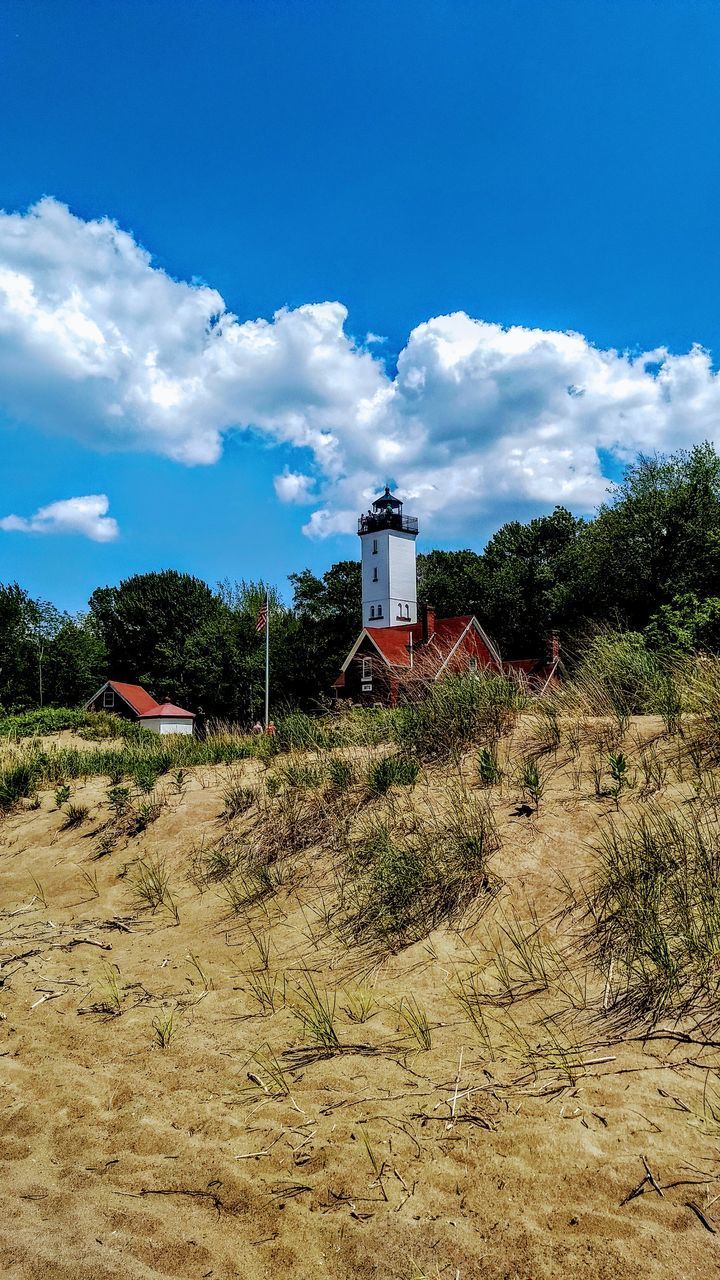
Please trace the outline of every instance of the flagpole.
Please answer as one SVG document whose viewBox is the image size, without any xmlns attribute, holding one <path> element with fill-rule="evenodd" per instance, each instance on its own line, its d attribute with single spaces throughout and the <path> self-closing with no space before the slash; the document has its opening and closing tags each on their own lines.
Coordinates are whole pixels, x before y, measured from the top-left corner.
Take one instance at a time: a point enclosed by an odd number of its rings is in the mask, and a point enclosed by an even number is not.
<svg viewBox="0 0 720 1280">
<path fill-rule="evenodd" d="M 265 729 L 268 730 L 269 720 L 269 593 L 266 591 L 265 608 L 266 615 L 265 622 Z"/>
</svg>

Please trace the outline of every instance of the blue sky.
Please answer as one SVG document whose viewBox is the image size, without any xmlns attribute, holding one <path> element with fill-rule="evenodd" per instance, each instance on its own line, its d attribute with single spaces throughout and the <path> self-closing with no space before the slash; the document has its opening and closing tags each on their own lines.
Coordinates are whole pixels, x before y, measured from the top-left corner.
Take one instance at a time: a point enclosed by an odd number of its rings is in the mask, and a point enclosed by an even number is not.
<svg viewBox="0 0 720 1280">
<path fill-rule="evenodd" d="M 555 501 L 590 511 L 604 488 L 602 477 L 640 449 L 671 448 L 716 435 L 720 404 L 716 375 L 720 257 L 718 175 L 720 7 L 700 0 L 495 0 L 491 2 L 126 0 L 121 3 L 6 0 L 0 11 L 0 207 L 17 217 L 0 230 L 0 266 L 32 287 L 32 315 L 16 290 L 0 318 L 1 517 L 16 516 L 0 532 L 0 575 L 70 608 L 81 608 L 93 588 L 142 569 L 176 566 L 215 579 L 265 576 L 283 585 L 287 572 L 357 554 L 351 519 L 374 485 L 392 476 L 422 519 L 423 546 L 476 546 L 505 519 L 550 509 Z M 114 220 L 153 260 L 117 267 L 110 297 L 100 286 L 104 260 L 92 265 L 102 219 Z M 63 508 L 28 524 L 39 509 L 89 495 L 106 495 L 109 513 Z M 198 285 L 221 294 L 221 341 L 202 348 L 213 300 Z M 146 384 L 155 325 L 165 400 Z M 44 195 L 69 208 L 66 223 L 56 210 L 27 214 Z M 160 273 L 192 287 L 158 299 Z M 142 332 L 136 325 L 134 298 L 144 298 Z M 345 313 L 296 309 L 342 303 Z M 262 317 L 268 328 L 242 328 Z"/>
</svg>

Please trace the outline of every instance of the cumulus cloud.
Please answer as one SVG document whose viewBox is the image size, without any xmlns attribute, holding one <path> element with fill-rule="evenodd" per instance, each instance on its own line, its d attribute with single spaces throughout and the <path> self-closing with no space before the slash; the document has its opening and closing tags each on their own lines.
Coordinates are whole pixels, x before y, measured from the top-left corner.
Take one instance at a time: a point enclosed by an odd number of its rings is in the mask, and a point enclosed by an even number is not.
<svg viewBox="0 0 720 1280">
<path fill-rule="evenodd" d="M 109 501 L 106 495 L 85 495 L 57 501 L 40 508 L 35 514 L 28 518 L 12 515 L 0 518 L 0 529 L 7 532 L 47 534 L 79 534 L 97 542 L 110 542 L 118 537 L 119 530 L 116 520 L 108 515 Z"/>
<path fill-rule="evenodd" d="M 274 478 L 274 487 L 278 498 L 285 503 L 293 503 L 301 505 L 314 501 L 316 496 L 313 492 L 315 482 L 313 477 L 302 473 L 292 472 L 287 466 L 281 474 Z"/>
<path fill-rule="evenodd" d="M 458 531 L 471 517 L 500 515 L 516 502 L 544 507 L 560 501 L 577 511 L 591 510 L 606 490 L 598 451 L 627 460 L 641 450 L 672 449 L 704 439 L 720 440 L 720 382 L 707 352 L 699 347 L 678 355 L 663 348 L 640 354 L 598 349 L 580 334 L 501 326 L 460 313 L 432 318 L 412 330 L 392 372 L 370 347 L 379 343 L 374 333 L 357 344 L 346 331 L 347 310 L 340 302 L 326 301 L 278 311 L 271 319 L 240 320 L 227 309 L 221 296 L 207 285 L 177 281 L 155 266 L 147 251 L 109 219 L 85 221 L 48 197 L 23 214 L 0 213 L 0 407 L 11 420 L 76 437 L 91 447 L 153 451 L 189 465 L 217 462 L 226 432 L 247 428 L 312 456 L 311 474 L 287 468 L 275 481 L 276 494 L 282 502 L 318 503 L 304 529 L 316 537 L 353 529 L 356 512 L 388 477 L 425 520 Z"/>
</svg>

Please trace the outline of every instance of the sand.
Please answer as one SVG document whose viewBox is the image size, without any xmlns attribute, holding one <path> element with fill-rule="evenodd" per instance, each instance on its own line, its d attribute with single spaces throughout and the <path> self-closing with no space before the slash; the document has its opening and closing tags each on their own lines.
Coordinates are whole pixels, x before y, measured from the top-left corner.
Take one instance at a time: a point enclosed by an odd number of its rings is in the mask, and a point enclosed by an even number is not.
<svg viewBox="0 0 720 1280">
<path fill-rule="evenodd" d="M 502 840 L 491 867 L 502 886 L 457 923 L 388 958 L 347 947 L 335 936 L 332 853 L 315 847 L 293 858 L 291 872 L 276 893 L 237 917 L 219 885 L 201 886 L 195 873 L 198 856 L 228 829 L 222 814 L 227 768 L 195 770 L 183 796 L 170 793 L 157 822 L 97 860 L 98 834 L 108 817 L 105 779 L 73 787 L 73 799 L 90 807 L 80 827 L 65 831 L 51 791 L 0 822 L 0 1244 L 4 1276 L 69 1280 L 129 1277 L 300 1278 L 545 1280 L 550 1277 L 702 1277 L 720 1274 L 720 1127 L 707 1103 L 717 1092 L 718 1049 L 642 1035 L 602 1010 L 602 985 L 583 944 L 577 913 L 566 912 L 568 884 L 577 892 L 592 870 L 592 842 L 614 808 L 562 752 L 547 764 L 551 777 L 537 815 L 516 817 L 518 790 L 509 783 L 491 793 Z M 492 1053 L 452 997 L 459 974 L 469 974 L 502 934 L 503 921 L 533 919 L 569 960 L 564 994 L 555 986 L 491 1007 Z M 336 1027 L 343 1051 L 328 1055 L 309 1041 L 291 1007 L 307 976 L 337 999 Z M 142 909 L 131 891 L 134 861 L 140 856 L 165 859 L 177 912 Z M 401 999 L 414 998 L 429 1020 L 432 1047 L 421 1049 L 397 1010 Z M 449 783 L 435 770 L 406 803 L 426 804 Z M 373 1001 L 372 1016 L 359 1024 L 346 1015 L 359 988 Z M 276 1011 L 264 1014 L 253 991 L 258 981 L 275 994 Z M 541 1019 L 559 1013 L 562 1033 L 550 1049 Z M 289 1093 L 277 1093 L 268 1074 L 271 1061 L 280 1062 Z M 250 761 L 232 772 L 255 784 L 259 766 Z M 630 732 L 653 736 L 660 726 L 639 721 Z M 252 830 L 252 814 L 235 824 L 241 840 Z M 167 1048 L 158 1039 L 171 1013 L 174 1023 Z M 113 1015 L 111 973 L 116 975 L 119 1008 Z M 636 791 L 623 805 L 646 804 Z"/>
</svg>

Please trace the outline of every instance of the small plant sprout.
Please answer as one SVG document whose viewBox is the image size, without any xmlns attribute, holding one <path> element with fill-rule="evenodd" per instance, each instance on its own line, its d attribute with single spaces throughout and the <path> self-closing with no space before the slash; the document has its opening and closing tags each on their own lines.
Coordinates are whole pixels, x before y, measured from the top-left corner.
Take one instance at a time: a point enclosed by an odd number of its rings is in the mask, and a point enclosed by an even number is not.
<svg viewBox="0 0 720 1280">
<path fill-rule="evenodd" d="M 403 997 L 398 1008 L 399 1017 L 421 1049 L 426 1051 L 430 1049 L 432 1045 L 431 1031 L 426 1012 L 418 1003 L 416 997 Z"/>
<path fill-rule="evenodd" d="M 100 988 L 102 1010 L 114 1016 L 119 1016 L 122 1010 L 122 993 L 120 983 L 120 971 L 117 965 L 105 963 L 103 964 Z"/>
<path fill-rule="evenodd" d="M 42 885 L 31 872 L 31 878 L 35 891 L 35 896 L 39 899 L 42 904 L 43 908 L 47 909 L 47 902 L 44 889 Z"/>
<path fill-rule="evenodd" d="M 127 810 L 130 800 L 130 791 L 127 787 L 116 784 L 108 788 L 107 797 L 107 802 L 117 819 L 123 817 Z"/>
<path fill-rule="evenodd" d="M 383 1176 L 387 1167 L 385 1161 L 380 1161 L 377 1156 L 370 1142 L 365 1127 L 361 1131 L 361 1136 L 366 1153 L 375 1177 L 375 1183 L 379 1188 L 384 1200 L 389 1200 L 383 1184 Z"/>
<path fill-rule="evenodd" d="M 486 746 L 480 749 L 477 759 L 478 776 L 481 786 L 488 787 L 495 785 L 501 781 L 502 775 L 497 756 L 496 750 Z"/>
<path fill-rule="evenodd" d="M 631 785 L 628 770 L 628 764 L 626 756 L 621 752 L 611 752 L 608 756 L 608 770 L 613 781 L 613 785 L 609 792 L 615 799 L 617 809 L 619 809 L 621 794 L 624 788 Z"/>
<path fill-rule="evenodd" d="M 343 998 L 345 1002 L 340 1008 L 351 1023 L 362 1024 L 370 1020 L 377 1011 L 377 1001 L 374 993 L 365 988 L 358 987 L 352 990 L 348 990 L 343 993 Z"/>
<path fill-rule="evenodd" d="M 70 802 L 65 811 L 65 818 L 60 828 L 62 830 L 74 829 L 82 824 L 88 816 L 89 808 L 87 805 L 77 804 Z"/>
<path fill-rule="evenodd" d="M 202 965 L 198 956 L 190 951 L 186 958 L 190 965 L 192 970 L 201 984 L 205 992 L 212 990 L 214 986 L 212 979 Z M 194 983 L 195 979 L 188 975 L 190 983 Z"/>
<path fill-rule="evenodd" d="M 59 810 L 69 801 L 71 793 L 71 789 L 67 784 L 63 784 L 58 786 L 55 792 L 55 796 L 56 808 Z"/>
<path fill-rule="evenodd" d="M 306 1038 L 331 1051 L 339 1047 L 339 1041 L 335 1027 L 336 996 L 320 993 L 311 974 L 306 970 L 301 976 L 298 986 L 293 993 L 292 1011 L 301 1024 Z"/>
<path fill-rule="evenodd" d="M 99 897 L 100 892 L 97 880 L 97 870 L 95 870 L 91 873 L 86 869 L 80 868 L 81 875 L 91 894 L 95 898 Z"/>
<path fill-rule="evenodd" d="M 174 794 L 181 798 L 184 794 L 190 780 L 190 776 L 187 770 L 180 768 L 171 773 L 170 785 Z"/>
<path fill-rule="evenodd" d="M 224 805 L 222 816 L 228 820 L 238 817 L 247 812 L 256 799 L 256 792 L 254 788 L 243 785 L 235 778 L 231 778 L 223 788 L 222 796 Z"/>
<path fill-rule="evenodd" d="M 245 976 L 248 991 L 258 1003 L 261 1016 L 269 1016 L 285 1004 L 286 988 L 285 978 L 273 975 L 266 969 L 249 971 Z"/>
<path fill-rule="evenodd" d="M 159 1048 L 164 1050 L 168 1048 L 177 1033 L 178 1028 L 176 1020 L 176 1010 L 172 1009 L 166 1012 L 165 1009 L 152 1020 L 152 1027 L 154 1034 L 154 1042 Z"/>
<path fill-rule="evenodd" d="M 545 780 L 536 759 L 530 758 L 523 763 L 520 779 L 520 783 L 523 794 L 537 809 L 545 790 Z"/>
<path fill-rule="evenodd" d="M 281 1063 L 268 1044 L 256 1052 L 250 1061 L 258 1070 L 247 1074 L 252 1084 L 258 1085 L 267 1094 L 275 1096 L 290 1097 L 290 1081 Z"/>
</svg>

